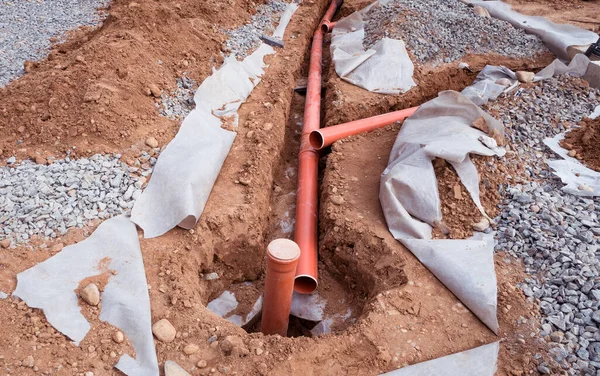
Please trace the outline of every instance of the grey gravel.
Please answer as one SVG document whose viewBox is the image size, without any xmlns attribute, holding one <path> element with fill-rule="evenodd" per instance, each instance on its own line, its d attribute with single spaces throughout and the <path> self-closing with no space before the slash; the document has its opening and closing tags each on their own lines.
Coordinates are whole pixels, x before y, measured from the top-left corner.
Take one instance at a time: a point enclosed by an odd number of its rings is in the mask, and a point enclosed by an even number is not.
<svg viewBox="0 0 600 376">
<path fill-rule="evenodd" d="M 198 86 L 198 82 L 184 75 L 184 76 L 176 80 L 177 85 L 175 89 L 161 94 L 160 103 L 154 103 L 159 110 L 160 114 L 172 120 L 183 119 L 195 108 L 194 95 Z"/>
<path fill-rule="evenodd" d="M 263 5 L 256 7 L 256 12 L 251 18 L 250 22 L 235 29 L 227 30 L 221 30 L 229 36 L 222 49 L 225 54 L 234 56 L 239 59 L 243 59 L 261 44 L 261 36 L 266 33 L 271 33 L 274 29 L 274 24 L 278 19 L 280 15 L 285 9 L 288 3 L 280 0 L 271 0 Z"/>
<path fill-rule="evenodd" d="M 525 179 L 518 184 L 500 186 L 503 200 L 500 206 L 501 214 L 496 218 L 498 243 L 496 250 L 504 251 L 523 260 L 525 271 L 530 275 L 520 287 L 529 301 L 539 303 L 542 316 L 540 334 L 551 344 L 550 356 L 570 375 L 596 375 L 600 367 L 600 238 L 592 229 L 600 229 L 600 198 L 591 199 L 566 194 L 560 190 L 563 185 L 550 172 L 544 160 L 557 158 L 542 142 L 544 138 L 553 136 L 569 128 L 591 113 L 600 102 L 597 89 L 591 89 L 580 79 L 564 75 L 537 84 L 533 87 L 516 91 L 508 97 L 487 105 L 487 110 L 497 111 L 507 130 L 510 152 L 515 158 L 509 163 L 523 164 Z M 540 365 L 537 371 L 547 374 L 552 373 L 546 365 Z"/>
<path fill-rule="evenodd" d="M 37 1 L 29 0 L 0 0 L 0 87 L 6 86 L 10 81 L 24 74 L 24 61 L 36 61 L 47 56 L 51 44 L 50 40 L 53 36 L 59 41 L 64 39 L 65 32 L 83 26 L 94 26 L 99 24 L 106 15 L 97 9 L 107 6 L 110 0 L 42 0 Z"/>
<path fill-rule="evenodd" d="M 457 61 L 468 53 L 492 53 L 513 57 L 532 57 L 548 50 L 538 37 L 527 34 L 520 29 L 516 29 L 507 22 L 492 18 L 477 16 L 472 9 L 458 0 L 393 0 L 383 6 L 375 7 L 369 11 L 366 18 L 364 45 L 367 49 L 383 37 L 404 40 L 417 62 L 435 65 Z"/>
<path fill-rule="evenodd" d="M 72 160 L 67 156 L 48 165 L 35 164 L 31 161 L 26 161 L 10 166 L 0 167 L 0 239 L 10 239 L 12 244 L 28 242 L 33 235 L 44 238 L 54 238 L 65 233 L 71 228 L 82 227 L 91 220 L 108 218 L 129 211 L 133 206 L 135 199 L 141 194 L 143 185 L 151 171 L 156 159 L 144 151 L 131 167 L 119 160 L 120 155 L 95 155 L 91 157 Z"/>
</svg>

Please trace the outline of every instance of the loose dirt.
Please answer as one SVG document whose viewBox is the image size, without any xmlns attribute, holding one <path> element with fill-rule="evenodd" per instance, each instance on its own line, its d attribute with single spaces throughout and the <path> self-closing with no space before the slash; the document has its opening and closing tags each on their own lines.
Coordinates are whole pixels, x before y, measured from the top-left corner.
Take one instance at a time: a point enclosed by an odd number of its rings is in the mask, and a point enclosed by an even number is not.
<svg viewBox="0 0 600 376">
<path fill-rule="evenodd" d="M 561 146 L 568 150 L 570 150 L 569 155 L 573 154 L 574 157 L 581 160 L 585 165 L 594 170 L 600 172 L 600 118 L 593 120 L 588 118 L 582 121 L 579 128 L 575 128 L 568 132 L 565 137 L 561 142 Z"/>
<path fill-rule="evenodd" d="M 542 16 L 554 22 L 571 24 L 582 28 L 591 30 L 596 32 L 600 32 L 600 2 L 596 0 L 507 0 L 506 2 L 510 4 L 514 10 L 529 15 L 538 16 Z"/>
</svg>

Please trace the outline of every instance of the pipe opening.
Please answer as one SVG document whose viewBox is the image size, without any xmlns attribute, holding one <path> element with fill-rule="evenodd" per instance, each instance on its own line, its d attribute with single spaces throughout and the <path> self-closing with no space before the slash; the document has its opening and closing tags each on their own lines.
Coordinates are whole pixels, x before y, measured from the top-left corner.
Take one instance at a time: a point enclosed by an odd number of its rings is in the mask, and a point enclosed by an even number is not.
<svg viewBox="0 0 600 376">
<path fill-rule="evenodd" d="M 312 131 L 309 135 L 309 142 L 311 146 L 315 149 L 319 150 L 324 147 L 324 139 L 320 131 Z"/>
<path fill-rule="evenodd" d="M 326 33 L 330 31 L 329 28 L 329 26 L 325 23 L 324 22 L 321 26 L 321 30 Z"/>
<path fill-rule="evenodd" d="M 306 275 L 301 275 L 296 277 L 294 285 L 294 290 L 299 293 L 304 294 L 309 294 L 316 290 L 318 283 L 313 277 Z"/>
</svg>

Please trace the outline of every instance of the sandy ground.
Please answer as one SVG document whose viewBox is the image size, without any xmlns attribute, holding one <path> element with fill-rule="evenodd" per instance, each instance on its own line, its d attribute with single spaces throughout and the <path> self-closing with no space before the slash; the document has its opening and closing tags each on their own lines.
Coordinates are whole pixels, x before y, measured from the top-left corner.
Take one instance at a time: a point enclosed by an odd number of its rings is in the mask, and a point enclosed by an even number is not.
<svg viewBox="0 0 600 376">
<path fill-rule="evenodd" d="M 525 375 L 536 369 L 536 353 L 544 357 L 544 345 L 536 339 L 538 310 L 514 286 L 523 279 L 520 263 L 501 254 L 496 255 L 500 332 L 496 337 L 406 250 L 388 233 L 378 200 L 379 177 L 384 168 L 399 126 L 393 126 L 337 144 L 322 162 L 320 225 L 320 291 L 332 301 L 342 296 L 356 322 L 327 336 L 286 338 L 247 332 L 207 311 L 205 305 L 233 283 L 263 279 L 265 245 L 276 237 L 291 237 L 289 226 L 294 215 L 296 158 L 304 98 L 291 90 L 306 73 L 307 52 L 311 36 L 327 4 L 325 0 L 304 1 L 286 32 L 286 47 L 268 60 L 271 66 L 240 112 L 239 134 L 220 174 L 201 219 L 194 230 L 176 229 L 157 239 L 140 238 L 151 301 L 153 322 L 167 317 L 179 332 L 173 343 L 156 342 L 159 361 L 174 360 L 195 375 L 213 374 L 246 375 L 371 375 L 501 340 L 499 375 Z M 49 59 L 38 62 L 31 72 L 0 91 L 0 146 L 3 158 L 13 154 L 22 159 L 61 154 L 72 149 L 77 156 L 103 152 L 122 152 L 125 160 L 142 152 L 146 136 L 155 136 L 163 146 L 175 136 L 179 123 L 159 116 L 147 88 L 154 83 L 164 90 L 175 87 L 175 79 L 185 72 L 198 82 L 207 77 L 212 66 L 220 64 L 219 52 L 225 37 L 213 25 L 230 28 L 247 22 L 256 3 L 247 0 L 158 2 L 147 0 L 134 2 L 115 0 L 109 10 L 110 16 L 101 29 L 76 31 L 68 43 L 55 47 Z M 0 300 L 0 365 L 7 375 L 77 375 L 90 370 L 96 375 L 119 375 L 112 367 L 122 353 L 135 354 L 127 341 L 119 345 L 110 339 L 115 329 L 98 321 L 99 309 L 81 306 L 94 327 L 78 348 L 47 324 L 41 312 L 11 298 Z M 417 87 L 404 96 L 379 96 L 342 82 L 331 67 L 325 69 L 324 124 L 330 125 L 420 104 L 447 89 L 461 90 L 477 76 L 450 63 L 432 70 L 423 69 L 416 72 Z M 16 274 L 55 254 L 63 246 L 83 240 L 95 227 L 87 226 L 51 243 L 38 239 L 16 249 L 0 249 L 0 291 L 11 293 L 16 286 Z M 468 56 L 464 59 L 476 71 L 489 62 L 514 68 L 541 68 L 551 60 L 550 55 L 537 60 L 499 58 L 495 56 Z M 229 353 L 222 344 L 229 334 L 243 339 L 242 350 Z M 361 8 L 369 2 L 346 0 L 342 16 Z M 198 344 L 199 351 L 188 356 L 181 351 L 187 344 Z M 201 276 L 216 271 L 222 278 L 207 282 Z M 341 195 L 345 202 L 340 205 L 331 202 L 332 195 Z M 34 358 L 34 367 L 28 367 L 27 356 Z"/>
</svg>

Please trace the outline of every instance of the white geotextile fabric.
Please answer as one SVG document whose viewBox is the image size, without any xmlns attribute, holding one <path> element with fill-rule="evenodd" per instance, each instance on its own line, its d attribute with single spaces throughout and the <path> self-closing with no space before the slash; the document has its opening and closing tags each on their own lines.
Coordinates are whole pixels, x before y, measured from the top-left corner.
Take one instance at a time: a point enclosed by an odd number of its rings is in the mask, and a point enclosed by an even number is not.
<svg viewBox="0 0 600 376">
<path fill-rule="evenodd" d="M 177 135 L 159 156 L 149 184 L 137 200 L 132 210 L 132 220 L 144 230 L 144 237 L 149 238 L 160 236 L 178 225 L 187 229 L 194 227 L 203 211 L 215 181 L 234 141 L 236 133 L 221 128 L 223 117 L 233 118 L 237 123 L 237 110 L 246 100 L 255 86 L 259 83 L 265 67 L 263 60 L 266 55 L 274 53 L 273 47 L 262 44 L 256 51 L 241 62 L 232 57 L 226 60 L 222 67 L 216 71 L 201 84 L 195 95 L 196 108 L 186 117 Z"/>
<path fill-rule="evenodd" d="M 385 94 L 397 94 L 404 93 L 416 85 L 413 79 L 414 66 L 409 56 L 403 41 L 394 39 L 386 38 L 381 39 L 371 48 L 365 51 L 362 43 L 365 35 L 364 28 L 365 23 L 363 18 L 372 7 L 384 4 L 388 1 L 380 0 L 353 14 L 337 22 L 332 32 L 331 53 L 336 72 L 343 80 L 373 92 Z"/>
<path fill-rule="evenodd" d="M 280 17 L 278 27 L 274 30 L 273 37 L 278 39 L 283 40 L 284 36 L 285 30 L 291 19 L 291 18 L 298 8 L 298 4 L 294 3 L 291 3 L 286 6 L 286 8 Z"/>
<path fill-rule="evenodd" d="M 494 66 L 486 65 L 478 75 L 472 85 L 465 88 L 461 93 L 466 96 L 477 105 L 481 105 L 486 103 L 490 100 L 495 100 L 507 87 L 496 82 L 504 78 L 508 79 L 513 83 L 517 82 L 516 73 L 509 69 L 503 66 Z M 584 54 L 577 54 L 568 65 L 557 59 L 535 75 L 533 81 L 538 82 L 559 75 L 567 73 L 574 76 L 581 77 L 585 75 L 590 61 Z"/>
<path fill-rule="evenodd" d="M 473 349 L 405 367 L 384 374 L 381 376 L 430 376 L 434 375 L 453 376 L 493 376 L 497 368 L 497 360 L 499 349 L 499 342 L 495 342 L 490 344 L 481 346 Z"/>
<path fill-rule="evenodd" d="M 78 302 L 78 297 L 75 292 L 81 280 L 107 272 L 110 277 L 102 295 L 102 306 L 99 319 L 107 322 L 122 330 L 133 345 L 136 355 L 136 360 L 126 354 L 122 355 L 115 367 L 130 376 L 157 376 L 159 372 L 151 326 L 150 304 L 144 267 L 136 227 L 127 217 L 119 216 L 110 219 L 101 224 L 88 238 L 76 244 L 66 247 L 56 255 L 17 275 L 17 287 L 13 295 L 19 297 L 30 307 L 42 309 L 48 321 L 51 325 L 74 341 L 76 345 L 85 337 L 90 328 L 90 324 L 82 314 Z"/>
<path fill-rule="evenodd" d="M 469 153 L 487 156 L 504 156 L 505 150 L 494 145 L 495 141 L 470 124 L 483 117 L 489 130 L 504 135 L 503 125 L 461 94 L 453 91 L 442 91 L 438 97 L 424 104 L 410 117 L 403 124 L 390 155 L 388 166 L 382 174 L 380 185 L 380 201 L 389 228 L 394 237 L 400 241 L 485 324 L 495 333 L 499 329 L 496 315 L 497 293 L 493 259 L 494 236 L 481 234 L 465 240 L 431 240 L 432 227 L 442 222 L 442 216 L 437 182 L 432 162 L 435 157 L 444 159 L 452 165 L 481 213 L 487 217 L 479 198 L 479 178 L 475 167 L 469 157 Z"/>
<path fill-rule="evenodd" d="M 515 27 L 522 28 L 528 33 L 537 35 L 556 56 L 563 60 L 568 60 L 569 58 L 567 50 L 569 46 L 581 46 L 593 43 L 598 40 L 598 35 L 591 31 L 579 28 L 575 26 L 567 24 L 557 24 L 550 21 L 543 17 L 537 16 L 527 16 L 512 10 L 509 5 L 501 1 L 490 1 L 474 0 L 469 2 L 474 5 L 478 5 L 486 9 L 492 17 L 506 21 L 510 23 Z"/>
<path fill-rule="evenodd" d="M 565 185 L 562 190 L 568 193 L 579 196 L 600 196 L 600 173 L 589 168 L 584 165 L 578 160 L 568 155 L 568 151 L 560 146 L 560 142 L 564 137 L 566 133 L 561 133 L 554 137 L 545 139 L 544 142 L 549 148 L 562 158 L 558 160 L 550 160 L 545 162 L 554 170 L 553 173 L 560 178 Z M 594 119 L 600 116 L 600 106 L 597 106 L 595 110 L 589 117 Z M 579 188 L 588 186 L 592 191 Z"/>
</svg>

